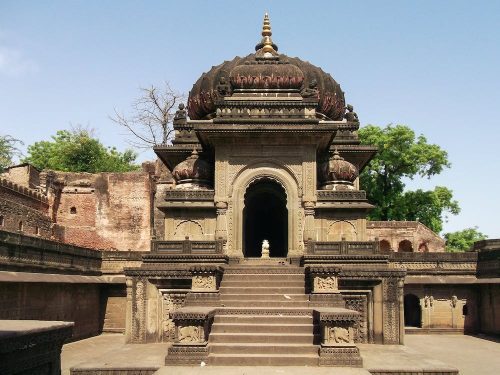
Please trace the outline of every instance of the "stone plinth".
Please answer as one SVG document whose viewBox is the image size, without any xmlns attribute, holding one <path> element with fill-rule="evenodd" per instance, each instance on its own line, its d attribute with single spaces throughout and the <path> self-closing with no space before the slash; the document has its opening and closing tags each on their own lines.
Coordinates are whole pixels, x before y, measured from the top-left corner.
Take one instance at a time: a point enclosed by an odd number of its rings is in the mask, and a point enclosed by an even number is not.
<svg viewBox="0 0 500 375">
<path fill-rule="evenodd" d="M 70 322 L 52 321 L 16 320 L 0 320 L 0 372 L 2 375 L 17 374 L 37 374 L 58 375 L 61 373 L 60 355 L 63 343 L 71 336 L 74 323 Z"/>
<path fill-rule="evenodd" d="M 170 315 L 175 325 L 175 340 L 173 346 L 168 350 L 168 354 L 165 361 L 165 365 L 197 365 L 206 360 L 208 353 L 207 342 L 215 312 L 215 308 L 201 307 L 187 307 L 178 309 Z"/>
<path fill-rule="evenodd" d="M 324 309 L 318 309 L 314 311 L 314 317 L 316 321 L 320 325 L 321 345 L 319 353 L 320 357 L 319 362 L 319 366 L 354 367 L 362 367 L 362 360 L 358 348 L 354 342 L 356 329 L 359 319 L 359 313 L 352 310 L 341 308 L 326 308 Z"/>
</svg>

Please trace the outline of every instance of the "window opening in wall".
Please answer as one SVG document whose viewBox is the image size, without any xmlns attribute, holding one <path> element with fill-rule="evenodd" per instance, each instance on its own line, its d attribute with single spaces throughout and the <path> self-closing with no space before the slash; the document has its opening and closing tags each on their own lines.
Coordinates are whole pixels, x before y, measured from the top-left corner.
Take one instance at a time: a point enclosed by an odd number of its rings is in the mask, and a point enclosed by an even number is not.
<svg viewBox="0 0 500 375">
<path fill-rule="evenodd" d="M 18 229 L 19 231 L 23 231 L 23 222 L 21 221 L 19 221 L 18 225 Z"/>
<path fill-rule="evenodd" d="M 75 208 L 74 206 L 70 208 L 70 213 L 72 214 L 76 214 L 77 212 L 76 206 Z"/>
<path fill-rule="evenodd" d="M 35 233 L 38 237 L 40 234 L 40 229 L 37 225 L 35 228 Z"/>
<path fill-rule="evenodd" d="M 391 246 L 389 242 L 390 241 L 385 240 L 381 240 L 380 243 L 380 251 L 383 252 L 390 252 L 391 250 Z"/>
<path fill-rule="evenodd" d="M 0 216 L 0 226 L 3 227 L 4 225 L 4 217 L 2 216 Z"/>
<path fill-rule="evenodd" d="M 462 315 L 466 316 L 467 314 L 468 316 L 468 308 L 467 304 L 464 304 L 462 308 Z"/>
</svg>

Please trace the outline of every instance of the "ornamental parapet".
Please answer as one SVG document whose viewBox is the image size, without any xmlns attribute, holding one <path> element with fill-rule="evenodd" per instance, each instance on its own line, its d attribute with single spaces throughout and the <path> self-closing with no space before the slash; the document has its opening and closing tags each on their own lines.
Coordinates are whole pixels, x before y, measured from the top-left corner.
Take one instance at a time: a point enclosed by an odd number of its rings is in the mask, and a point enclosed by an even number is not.
<svg viewBox="0 0 500 375">
<path fill-rule="evenodd" d="M 7 179 L 0 177 L 0 187 L 8 189 L 16 193 L 24 196 L 31 199 L 36 200 L 44 204 L 44 205 L 48 205 L 48 200 L 47 196 L 37 191 L 13 182 Z"/>
<path fill-rule="evenodd" d="M 165 190 L 165 200 L 168 201 L 209 201 L 213 202 L 215 194 L 214 190 Z"/>
<path fill-rule="evenodd" d="M 64 273 L 74 274 L 99 275 L 101 267 L 101 260 L 102 256 L 100 251 L 92 250 L 41 238 L 28 236 L 21 234 L 0 230 L 0 242 L 3 246 L 0 247 L 0 268 L 3 270 L 20 271 L 24 271 L 28 268 L 37 272 Z"/>
<path fill-rule="evenodd" d="M 317 198 L 318 202 L 323 201 L 366 201 L 366 192 L 361 190 L 347 190 L 343 191 L 323 190 L 317 190 Z"/>
</svg>

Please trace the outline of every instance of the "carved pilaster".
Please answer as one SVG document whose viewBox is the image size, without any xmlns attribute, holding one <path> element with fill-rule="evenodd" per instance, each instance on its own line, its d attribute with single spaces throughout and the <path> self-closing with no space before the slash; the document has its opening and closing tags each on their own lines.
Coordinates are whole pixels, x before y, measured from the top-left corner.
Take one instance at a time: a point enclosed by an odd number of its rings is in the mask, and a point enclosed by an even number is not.
<svg viewBox="0 0 500 375">
<path fill-rule="evenodd" d="M 315 202 L 310 201 L 306 201 L 303 203 L 304 209 L 305 221 L 304 242 L 313 241 L 317 240 L 316 236 L 315 223 Z"/>
<path fill-rule="evenodd" d="M 141 278 L 138 278 L 133 281 L 134 286 L 133 290 L 132 303 L 132 317 L 131 342 L 137 343 L 145 341 L 146 310 L 146 285 L 147 281 Z"/>
<path fill-rule="evenodd" d="M 227 240 L 227 219 L 226 217 L 228 205 L 226 201 L 217 201 L 216 204 L 216 214 L 217 212 L 216 221 L 216 232 L 215 230 L 216 239 L 222 239 L 226 244 Z"/>
<path fill-rule="evenodd" d="M 383 306 L 383 332 L 384 344 L 400 344 L 400 313 L 401 307 L 400 296 L 402 293 L 399 283 L 400 279 L 395 277 L 391 277 L 383 279 L 383 297 L 384 301 Z"/>
</svg>

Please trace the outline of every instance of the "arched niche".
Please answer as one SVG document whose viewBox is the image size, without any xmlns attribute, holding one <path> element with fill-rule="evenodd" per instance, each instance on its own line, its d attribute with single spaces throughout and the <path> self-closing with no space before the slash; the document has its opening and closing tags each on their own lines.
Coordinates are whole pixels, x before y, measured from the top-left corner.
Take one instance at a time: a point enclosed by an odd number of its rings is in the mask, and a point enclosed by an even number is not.
<svg viewBox="0 0 500 375">
<path fill-rule="evenodd" d="M 202 227 L 198 222 L 191 220 L 182 221 L 176 226 L 174 234 L 174 240 L 183 240 L 187 237 L 192 240 L 203 240 L 203 231 Z"/>
<path fill-rule="evenodd" d="M 331 224 L 328 230 L 327 235 L 327 241 L 340 241 L 344 238 L 347 241 L 355 241 L 357 238 L 357 234 L 355 226 L 349 221 L 343 220 L 339 220 Z"/>
<path fill-rule="evenodd" d="M 413 252 L 413 246 L 410 240 L 403 240 L 399 242 L 398 248 L 398 252 Z"/>
</svg>

